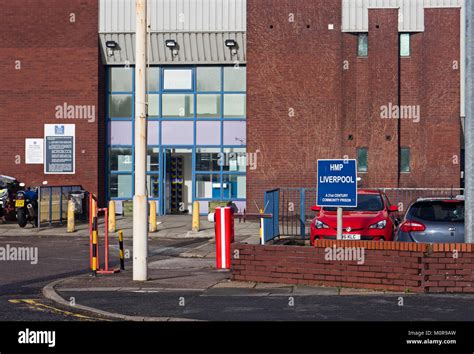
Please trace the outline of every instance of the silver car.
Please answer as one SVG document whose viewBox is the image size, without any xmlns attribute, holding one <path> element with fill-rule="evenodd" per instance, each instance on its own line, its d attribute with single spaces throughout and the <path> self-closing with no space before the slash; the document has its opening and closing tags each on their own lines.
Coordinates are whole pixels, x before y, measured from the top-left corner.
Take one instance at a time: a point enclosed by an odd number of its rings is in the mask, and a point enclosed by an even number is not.
<svg viewBox="0 0 474 354">
<path fill-rule="evenodd" d="M 464 243 L 464 200 L 462 196 L 454 198 L 420 198 L 409 207 L 395 237 L 395 241 L 425 243 Z"/>
</svg>

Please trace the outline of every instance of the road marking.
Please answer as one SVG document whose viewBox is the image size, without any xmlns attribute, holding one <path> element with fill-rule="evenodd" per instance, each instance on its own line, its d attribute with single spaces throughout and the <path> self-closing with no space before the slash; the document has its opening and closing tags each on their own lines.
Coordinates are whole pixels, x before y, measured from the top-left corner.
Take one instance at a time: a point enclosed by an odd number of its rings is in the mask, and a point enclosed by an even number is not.
<svg viewBox="0 0 474 354">
<path fill-rule="evenodd" d="M 89 320 L 96 321 L 99 319 L 79 314 L 64 310 L 51 306 L 43 304 L 34 299 L 10 299 L 9 302 L 12 303 L 17 304 L 24 303 L 36 309 L 41 311 L 48 310 L 68 316 L 70 316 L 78 318 L 84 320 Z"/>
</svg>

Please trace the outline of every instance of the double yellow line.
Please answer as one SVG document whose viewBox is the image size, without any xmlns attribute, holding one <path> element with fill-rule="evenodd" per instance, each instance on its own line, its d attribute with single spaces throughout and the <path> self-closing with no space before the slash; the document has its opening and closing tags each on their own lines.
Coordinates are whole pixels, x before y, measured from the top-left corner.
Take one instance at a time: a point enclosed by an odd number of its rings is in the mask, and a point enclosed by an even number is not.
<svg viewBox="0 0 474 354">
<path fill-rule="evenodd" d="M 55 307 L 43 304 L 34 299 L 12 299 L 8 300 L 10 303 L 19 304 L 23 303 L 28 305 L 29 306 L 41 311 L 48 310 L 61 314 L 68 316 L 71 316 L 82 320 L 95 321 L 96 321 L 100 319 L 91 317 L 83 315 L 82 315 L 68 311 L 63 310 Z M 104 320 L 105 319 L 101 319 L 99 320 Z"/>
</svg>

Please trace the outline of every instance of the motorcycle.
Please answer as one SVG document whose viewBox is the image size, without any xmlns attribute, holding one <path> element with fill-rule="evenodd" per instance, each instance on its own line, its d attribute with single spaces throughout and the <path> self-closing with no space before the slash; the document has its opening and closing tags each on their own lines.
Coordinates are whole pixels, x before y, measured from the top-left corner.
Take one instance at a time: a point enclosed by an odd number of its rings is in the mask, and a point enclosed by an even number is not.
<svg viewBox="0 0 474 354">
<path fill-rule="evenodd" d="M 26 226 L 28 222 L 32 224 L 34 228 L 38 226 L 38 187 L 28 187 L 27 189 L 18 191 L 16 195 L 16 199 L 15 203 L 17 220 L 18 224 L 22 228 Z M 24 183 L 20 183 L 21 188 L 25 186 Z"/>
<path fill-rule="evenodd" d="M 15 205 L 14 199 L 17 192 L 20 188 L 20 184 L 15 178 L 7 176 L 0 175 L 0 220 L 4 223 L 9 219 L 14 219 Z"/>
</svg>

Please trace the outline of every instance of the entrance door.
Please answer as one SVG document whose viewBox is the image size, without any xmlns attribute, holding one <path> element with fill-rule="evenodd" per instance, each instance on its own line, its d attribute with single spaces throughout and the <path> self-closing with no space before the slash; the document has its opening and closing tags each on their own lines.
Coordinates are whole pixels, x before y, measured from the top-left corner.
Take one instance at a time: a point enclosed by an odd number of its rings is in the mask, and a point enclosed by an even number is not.
<svg viewBox="0 0 474 354">
<path fill-rule="evenodd" d="M 192 205 L 192 149 L 184 148 L 167 148 L 163 150 L 164 179 L 163 179 L 164 187 L 163 210 L 165 214 L 190 214 Z"/>
</svg>

